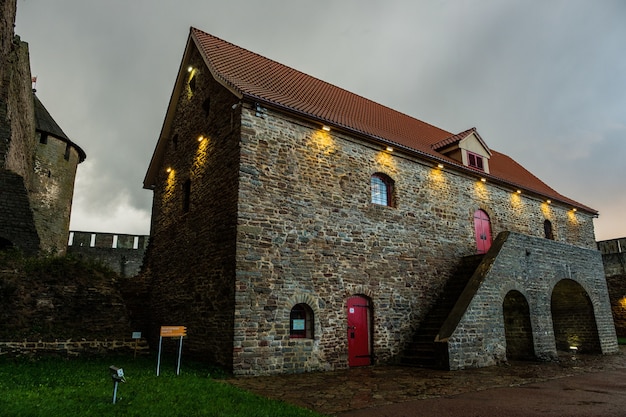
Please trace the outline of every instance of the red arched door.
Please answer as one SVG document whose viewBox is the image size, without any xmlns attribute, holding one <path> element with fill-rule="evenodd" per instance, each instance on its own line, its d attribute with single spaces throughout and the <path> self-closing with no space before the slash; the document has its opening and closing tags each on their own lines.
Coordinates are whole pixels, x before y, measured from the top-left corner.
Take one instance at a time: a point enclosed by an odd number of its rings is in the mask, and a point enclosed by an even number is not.
<svg viewBox="0 0 626 417">
<path fill-rule="evenodd" d="M 370 311 L 370 304 L 367 298 L 360 296 L 353 296 L 347 300 L 347 325 L 348 347 L 348 356 L 349 366 L 366 366 L 371 364 L 371 345 L 370 324 L 371 320 Z"/>
<path fill-rule="evenodd" d="M 478 254 L 482 254 L 486 253 L 489 249 L 491 245 L 492 241 L 490 221 L 489 217 L 485 211 L 478 209 L 474 214 L 475 238 L 476 239 L 477 251 Z"/>
</svg>

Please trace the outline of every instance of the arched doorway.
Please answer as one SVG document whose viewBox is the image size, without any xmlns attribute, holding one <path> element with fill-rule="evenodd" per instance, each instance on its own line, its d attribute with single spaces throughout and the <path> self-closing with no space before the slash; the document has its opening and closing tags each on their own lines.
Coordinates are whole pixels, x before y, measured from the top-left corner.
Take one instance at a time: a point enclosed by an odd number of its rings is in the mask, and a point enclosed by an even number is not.
<svg viewBox="0 0 626 417">
<path fill-rule="evenodd" d="M 348 349 L 348 363 L 350 367 L 359 366 L 366 366 L 372 364 L 372 345 L 371 330 L 372 326 L 371 311 L 371 301 L 367 298 L 361 295 L 350 297 L 347 301 L 347 327 Z"/>
<path fill-rule="evenodd" d="M 475 238 L 476 239 L 477 251 L 478 254 L 482 254 L 486 253 L 489 249 L 491 245 L 492 241 L 490 219 L 487 213 L 483 210 L 480 209 L 475 211 L 474 216 Z"/>
<path fill-rule="evenodd" d="M 551 310 L 556 346 L 557 350 L 568 351 L 575 347 L 579 352 L 590 353 L 601 353 L 601 347 L 592 303 L 584 288 L 574 280 L 568 279 L 563 279 L 556 284 L 553 290 L 551 300 Z"/>
<path fill-rule="evenodd" d="M 509 360 L 526 360 L 535 358 L 532 329 L 529 306 L 527 301 L 523 294 L 515 290 L 508 292 L 503 302 L 503 312 L 505 329 L 506 345 L 506 355 Z"/>
</svg>

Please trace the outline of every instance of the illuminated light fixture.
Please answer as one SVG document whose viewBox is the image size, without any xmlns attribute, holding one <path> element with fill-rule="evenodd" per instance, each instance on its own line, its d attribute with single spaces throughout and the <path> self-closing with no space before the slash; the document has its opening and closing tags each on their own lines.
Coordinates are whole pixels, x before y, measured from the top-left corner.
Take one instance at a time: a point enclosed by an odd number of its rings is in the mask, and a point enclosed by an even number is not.
<svg viewBox="0 0 626 417">
<path fill-rule="evenodd" d="M 577 212 L 577 209 L 575 208 L 572 209 L 573 212 Z"/>
<path fill-rule="evenodd" d="M 444 167 L 444 165 L 440 163 L 436 166 L 440 169 L 443 169 Z"/>
<path fill-rule="evenodd" d="M 203 135 L 200 135 L 198 138 L 198 142 L 201 142 L 205 139 Z"/>
<path fill-rule="evenodd" d="M 325 125 L 322 126 L 322 130 L 323 130 L 327 132 L 328 132 L 332 129 L 329 126 Z"/>
<path fill-rule="evenodd" d="M 518 189 L 516 192 L 517 194 L 521 194 L 522 192 L 522 191 Z"/>
<path fill-rule="evenodd" d="M 386 149 L 388 152 L 393 152 L 393 148 L 391 146 L 387 146 Z"/>
<path fill-rule="evenodd" d="M 170 168 L 169 166 L 166 170 L 167 173 L 170 173 L 172 170 L 171 166 Z"/>
<path fill-rule="evenodd" d="M 484 177 L 479 180 L 484 183 L 487 181 L 486 178 L 484 178 Z"/>
<path fill-rule="evenodd" d="M 547 205 L 548 204 L 551 204 L 551 200 L 547 199 L 549 200 L 546 200 Z"/>
<path fill-rule="evenodd" d="M 188 70 L 189 74 L 190 73 L 193 71 L 193 67 L 191 66 L 189 66 L 187 70 Z"/>
</svg>

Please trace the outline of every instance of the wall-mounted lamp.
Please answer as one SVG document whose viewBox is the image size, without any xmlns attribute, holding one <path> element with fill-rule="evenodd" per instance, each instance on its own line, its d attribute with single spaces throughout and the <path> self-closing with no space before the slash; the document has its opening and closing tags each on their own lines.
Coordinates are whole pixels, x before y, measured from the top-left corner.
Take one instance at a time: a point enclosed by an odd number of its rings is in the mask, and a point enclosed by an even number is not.
<svg viewBox="0 0 626 417">
<path fill-rule="evenodd" d="M 200 135 L 198 138 L 198 142 L 201 142 L 205 139 L 203 135 Z"/>
<path fill-rule="evenodd" d="M 518 189 L 517 191 L 516 189 L 516 193 L 518 194 L 521 194 L 522 192 L 522 191 Z"/>
<path fill-rule="evenodd" d="M 167 173 L 170 173 L 172 170 L 171 166 L 170 168 L 169 166 L 166 170 Z"/>
<path fill-rule="evenodd" d="M 386 151 L 391 152 L 393 152 L 393 148 L 391 146 L 387 146 L 386 149 Z"/>
<path fill-rule="evenodd" d="M 551 204 L 551 200 L 547 199 L 549 200 L 546 200 L 547 205 L 548 204 Z"/>
<path fill-rule="evenodd" d="M 187 70 L 190 74 L 193 70 L 193 67 L 191 66 L 189 66 Z"/>
<path fill-rule="evenodd" d="M 573 212 L 577 212 L 577 209 L 575 208 L 572 209 Z"/>
<path fill-rule="evenodd" d="M 437 168 L 442 169 L 444 168 L 444 165 L 441 163 L 440 162 L 437 166 Z"/>
<path fill-rule="evenodd" d="M 329 126 L 325 125 L 322 126 L 322 130 L 323 130 L 327 132 L 328 132 L 332 129 Z"/>
<path fill-rule="evenodd" d="M 485 179 L 484 177 L 480 179 L 481 182 L 486 183 L 487 179 L 486 181 L 486 177 Z"/>
</svg>

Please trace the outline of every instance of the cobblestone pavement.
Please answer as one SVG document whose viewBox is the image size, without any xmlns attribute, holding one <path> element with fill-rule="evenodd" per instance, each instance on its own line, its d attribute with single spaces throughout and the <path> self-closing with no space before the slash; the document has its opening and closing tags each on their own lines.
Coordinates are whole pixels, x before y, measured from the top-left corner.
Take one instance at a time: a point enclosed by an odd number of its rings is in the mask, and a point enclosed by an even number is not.
<svg viewBox="0 0 626 417">
<path fill-rule="evenodd" d="M 365 409 L 416 400 L 449 396 L 502 387 L 512 387 L 571 376 L 626 368 L 626 347 L 622 346 L 619 354 L 609 355 L 562 355 L 558 362 L 518 362 L 486 368 L 457 371 L 445 371 L 410 367 L 388 366 L 376 366 L 356 368 L 341 371 L 254 377 L 241 377 L 228 379 L 229 383 L 263 396 L 283 401 L 314 410 L 325 415 L 337 415 L 353 410 Z"/>
</svg>

